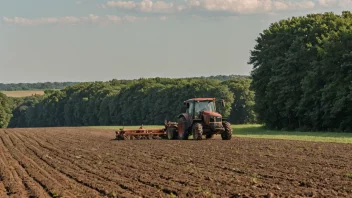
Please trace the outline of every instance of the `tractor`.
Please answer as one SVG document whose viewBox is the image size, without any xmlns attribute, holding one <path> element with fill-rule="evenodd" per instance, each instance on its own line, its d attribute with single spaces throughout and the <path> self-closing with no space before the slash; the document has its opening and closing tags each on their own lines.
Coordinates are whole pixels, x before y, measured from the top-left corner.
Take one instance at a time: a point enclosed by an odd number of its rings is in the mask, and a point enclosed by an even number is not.
<svg viewBox="0 0 352 198">
<path fill-rule="evenodd" d="M 194 140 L 202 140 L 204 135 L 206 139 L 210 139 L 216 134 L 220 134 L 223 140 L 230 140 L 232 137 L 232 128 L 230 123 L 223 119 L 222 115 L 216 112 L 216 98 L 193 98 L 188 100 L 184 101 L 186 108 L 185 112 L 178 115 L 178 122 L 169 122 L 165 121 L 164 125 L 165 127 L 161 129 L 146 129 L 142 126 L 138 129 L 120 129 L 119 131 L 115 131 L 117 140 L 134 139 L 167 139 L 172 140 L 176 139 L 181 140 L 187 140 L 192 135 Z M 220 99 L 222 106 L 225 106 L 225 101 Z"/>
<path fill-rule="evenodd" d="M 203 140 L 202 136 L 204 136 L 208 139 L 212 138 L 214 134 L 221 134 L 222 140 L 230 140 L 232 136 L 232 129 L 231 124 L 223 119 L 222 115 L 216 112 L 216 98 L 194 98 L 184 101 L 184 103 L 186 106 L 186 112 L 182 113 L 178 116 L 178 120 L 177 127 L 174 125 L 167 127 L 167 139 L 173 139 L 186 140 L 192 135 L 194 140 Z M 224 100 L 221 100 L 221 105 L 225 106 Z"/>
</svg>

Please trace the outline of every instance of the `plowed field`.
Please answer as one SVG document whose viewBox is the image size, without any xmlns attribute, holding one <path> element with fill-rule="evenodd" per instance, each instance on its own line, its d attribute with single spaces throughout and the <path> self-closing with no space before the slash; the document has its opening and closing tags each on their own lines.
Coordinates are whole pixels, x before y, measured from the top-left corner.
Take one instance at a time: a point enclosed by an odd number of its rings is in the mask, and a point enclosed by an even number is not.
<svg viewBox="0 0 352 198">
<path fill-rule="evenodd" d="M 228 142 L 218 139 L 198 141 L 138 140 L 114 141 L 114 131 L 80 128 L 44 128 L 40 129 L 10 129 L 0 130 L 0 197 L 176 197 L 296 197 L 352 197 L 352 144 L 322 143 L 274 140 L 234 138 Z"/>
</svg>

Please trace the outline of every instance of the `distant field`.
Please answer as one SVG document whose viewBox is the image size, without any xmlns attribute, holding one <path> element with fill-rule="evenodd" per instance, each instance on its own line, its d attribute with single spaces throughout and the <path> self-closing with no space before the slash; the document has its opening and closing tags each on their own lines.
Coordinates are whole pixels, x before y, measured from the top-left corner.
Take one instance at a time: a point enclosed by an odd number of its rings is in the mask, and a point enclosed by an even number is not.
<svg viewBox="0 0 352 198">
<path fill-rule="evenodd" d="M 35 94 L 40 95 L 44 95 L 44 90 L 25 90 L 21 91 L 0 91 L 9 97 L 23 97 L 35 95 Z"/>
<path fill-rule="evenodd" d="M 235 137 L 254 138 L 278 139 L 295 140 L 309 141 L 318 142 L 327 142 L 348 143 L 352 143 L 352 133 L 344 133 L 322 132 L 300 132 L 278 131 L 273 131 L 264 129 L 262 125 L 232 125 Z M 122 126 L 95 126 L 91 128 L 110 129 L 114 129 L 114 130 L 122 128 Z M 141 126 L 125 126 L 126 129 L 133 128 L 131 129 L 136 129 Z M 161 128 L 164 126 L 143 126 L 146 128 Z"/>
</svg>

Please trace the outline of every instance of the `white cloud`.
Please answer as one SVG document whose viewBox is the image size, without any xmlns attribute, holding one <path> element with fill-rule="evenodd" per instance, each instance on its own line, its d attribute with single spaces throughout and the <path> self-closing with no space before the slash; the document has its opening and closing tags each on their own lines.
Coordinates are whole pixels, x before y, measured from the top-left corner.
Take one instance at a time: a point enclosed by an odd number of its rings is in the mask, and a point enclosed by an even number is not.
<svg viewBox="0 0 352 198">
<path fill-rule="evenodd" d="M 338 6 L 342 8 L 347 8 L 345 7 L 350 8 L 352 7 L 352 0 L 339 0 L 338 5 Z"/>
<path fill-rule="evenodd" d="M 352 7 L 352 0 L 318 0 L 318 4 L 323 7 L 330 7 L 337 6 L 342 8 L 351 7 Z"/>
<path fill-rule="evenodd" d="M 210 12 L 214 11 L 218 11 L 229 12 L 239 14 L 262 13 L 270 13 L 291 10 L 313 9 L 316 5 L 315 0 L 296 0 L 298 1 L 290 0 L 184 0 L 185 4 L 180 1 L 170 2 L 166 2 L 162 0 L 155 0 L 157 1 L 149 0 L 134 1 L 132 0 L 120 0 L 118 1 L 110 1 L 100 7 L 109 8 L 117 8 L 129 10 L 133 10 L 142 12 L 165 13 L 170 13 L 181 12 L 187 10 L 202 10 Z M 319 0 L 318 4 L 322 5 L 326 2 L 333 1 L 338 1 L 336 0 Z M 341 1 L 352 1 L 352 0 L 338 0 Z"/>
<path fill-rule="evenodd" d="M 278 1 L 274 2 L 273 3 L 273 7 L 277 10 L 287 10 L 289 7 L 290 6 L 286 4 L 286 3 Z"/>
<path fill-rule="evenodd" d="M 277 0 L 188 0 L 188 6 L 192 8 L 196 8 L 208 11 L 224 11 L 228 12 L 244 14 L 255 13 L 267 13 L 275 11 L 291 10 L 306 9 L 310 9 L 315 7 L 315 3 L 312 1 L 306 0 L 308 1 L 296 1 L 296 2 Z"/>
<path fill-rule="evenodd" d="M 120 1 L 116 2 L 112 1 L 109 1 L 106 6 L 109 7 L 117 7 L 125 9 L 132 9 L 136 7 L 138 5 L 133 1 Z"/>
<path fill-rule="evenodd" d="M 291 4 L 294 9 L 311 9 L 315 7 L 315 3 L 312 1 L 303 1 L 305 2 L 301 2 L 293 3 Z"/>
<path fill-rule="evenodd" d="M 167 13 L 179 11 L 183 9 L 183 6 L 176 6 L 172 3 L 168 3 L 163 1 L 157 1 L 153 2 L 152 0 L 142 0 L 141 2 L 129 1 L 110 1 L 104 6 L 107 7 L 113 8 L 115 7 L 123 9 L 134 10 L 144 12 L 163 13 Z"/>
<path fill-rule="evenodd" d="M 295 3 L 289 2 L 275 1 L 274 4 L 273 10 L 279 10 L 277 11 L 284 10 L 298 10 L 311 9 L 315 7 L 316 5 L 313 1 L 309 1 L 293 2 Z"/>
<path fill-rule="evenodd" d="M 199 8 L 210 11 L 227 11 L 237 13 L 250 13 L 259 11 L 261 9 L 263 12 L 266 8 L 267 6 L 267 0 L 259 1 L 261 0 L 204 0 L 199 2 Z"/>
<path fill-rule="evenodd" d="M 122 21 L 121 17 L 120 17 L 113 15 L 108 15 L 106 16 L 108 20 L 109 21 L 115 23 L 121 23 Z"/>
<path fill-rule="evenodd" d="M 337 0 L 318 0 L 318 4 L 324 7 L 328 7 L 336 4 L 337 2 Z"/>
<path fill-rule="evenodd" d="M 188 2 L 188 6 L 193 7 L 197 7 L 201 5 L 200 1 L 198 0 L 189 0 Z"/>
<path fill-rule="evenodd" d="M 144 21 L 148 19 L 146 17 L 124 16 L 122 17 L 113 15 L 99 16 L 91 14 L 90 15 L 82 17 L 69 16 L 63 17 L 57 17 L 37 18 L 33 19 L 29 18 L 15 17 L 11 18 L 7 17 L 3 17 L 3 22 L 10 24 L 15 24 L 19 25 L 32 26 L 42 25 L 57 24 L 64 25 L 69 24 L 73 25 L 78 24 L 90 24 L 88 23 L 102 25 L 121 23 L 124 22 L 129 22 Z"/>
</svg>

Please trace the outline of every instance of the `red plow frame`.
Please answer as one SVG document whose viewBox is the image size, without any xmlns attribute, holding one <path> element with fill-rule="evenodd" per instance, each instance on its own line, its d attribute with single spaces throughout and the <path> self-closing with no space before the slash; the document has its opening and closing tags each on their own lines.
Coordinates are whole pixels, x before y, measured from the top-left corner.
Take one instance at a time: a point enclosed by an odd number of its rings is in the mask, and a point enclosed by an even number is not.
<svg viewBox="0 0 352 198">
<path fill-rule="evenodd" d="M 131 139 L 129 140 L 135 139 L 139 140 L 140 139 L 166 139 L 167 137 L 167 129 L 172 126 L 173 127 L 177 127 L 177 123 L 173 123 L 169 122 L 166 125 L 165 123 L 165 128 L 149 128 L 147 129 L 143 127 L 143 125 L 138 129 L 124 129 L 124 128 L 117 131 L 115 131 L 116 136 L 116 140 L 124 140 Z"/>
</svg>

